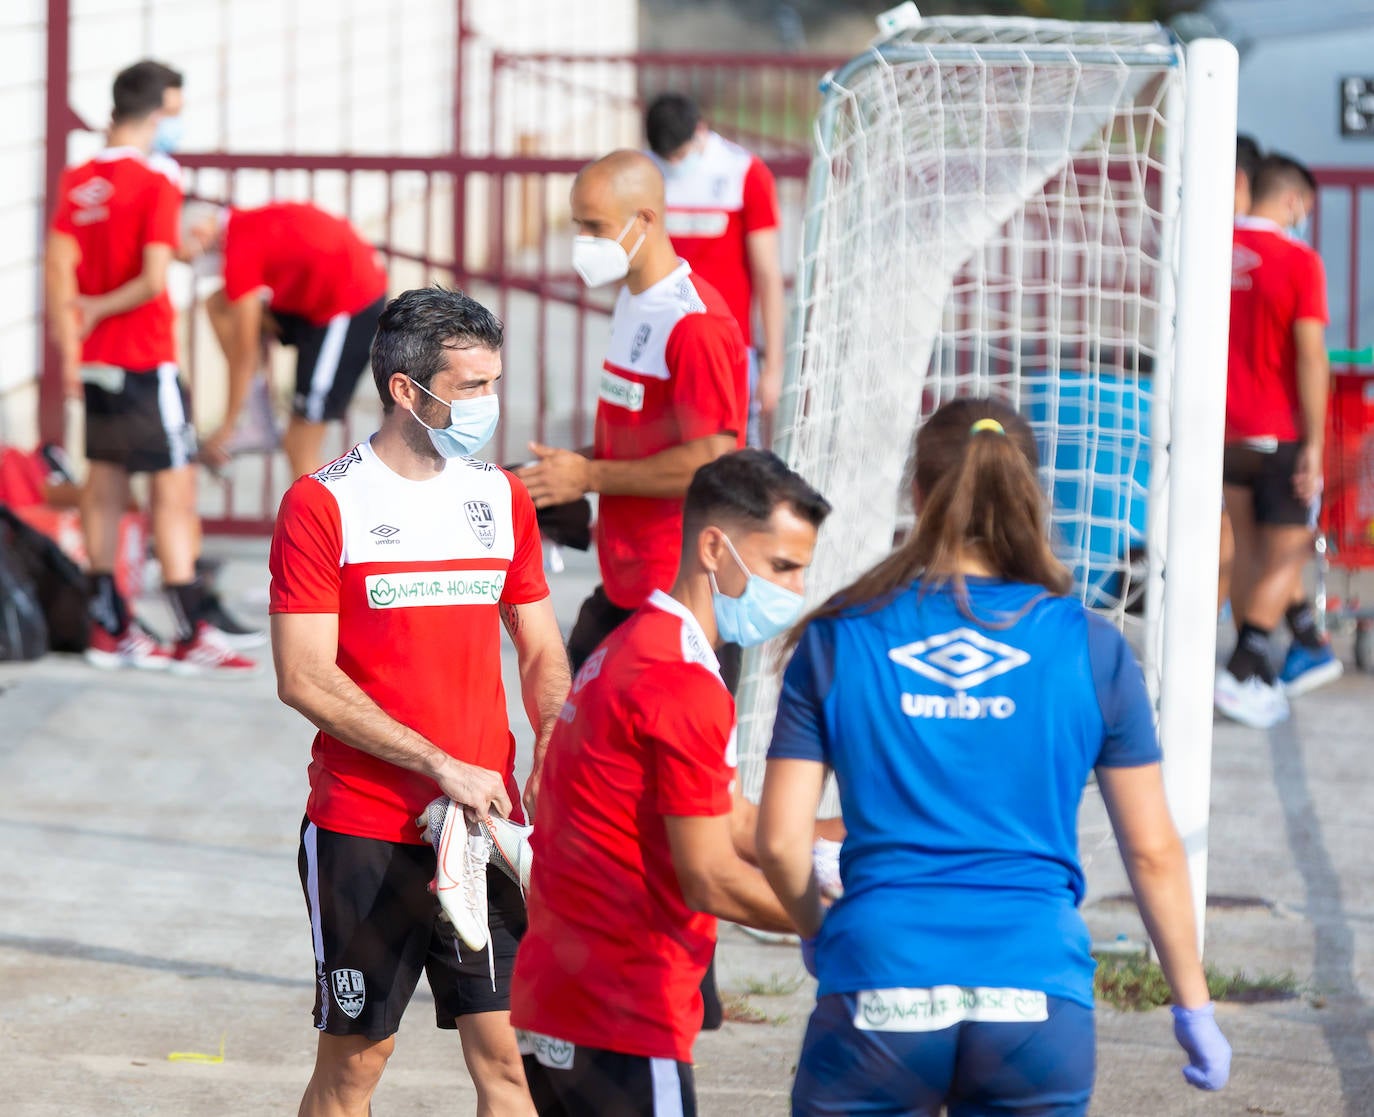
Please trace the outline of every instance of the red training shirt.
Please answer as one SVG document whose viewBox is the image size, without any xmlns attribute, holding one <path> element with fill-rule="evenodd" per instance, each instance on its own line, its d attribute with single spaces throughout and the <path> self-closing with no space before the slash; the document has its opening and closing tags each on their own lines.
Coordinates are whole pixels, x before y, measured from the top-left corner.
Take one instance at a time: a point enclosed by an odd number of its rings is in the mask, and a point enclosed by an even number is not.
<svg viewBox="0 0 1374 1117">
<path fill-rule="evenodd" d="M 270 309 L 300 317 L 315 325 L 324 325 L 337 315 L 354 315 L 385 295 L 387 279 L 376 252 L 347 221 L 307 203 L 273 203 L 254 210 L 232 210 L 224 233 L 223 260 L 226 297 L 232 302 L 262 287 L 271 289 Z"/>
<path fill-rule="evenodd" d="M 752 342 L 752 281 L 747 252 L 747 237 L 752 233 L 778 227 L 780 220 L 775 178 L 759 157 L 713 132 L 708 135 L 703 152 L 683 167 L 658 161 L 665 175 L 666 195 L 665 227 L 679 256 L 721 293 L 742 331 L 746 346 Z"/>
<path fill-rule="evenodd" d="M 90 161 L 62 172 L 51 228 L 75 239 L 81 252 L 76 275 L 78 293 L 85 295 L 105 295 L 142 274 L 144 248 L 155 243 L 178 247 L 182 194 L 169 160 L 159 167 L 135 147 L 105 148 Z M 132 310 L 101 320 L 82 343 L 82 362 L 113 365 L 128 371 L 146 372 L 176 361 L 174 330 L 175 315 L 167 290 Z"/>
<path fill-rule="evenodd" d="M 526 604 L 548 596 L 533 504 L 523 484 L 499 468 L 473 459 L 453 459 L 437 478 L 413 482 L 391 471 L 365 441 L 331 464 L 297 481 L 284 496 L 276 521 L 270 556 L 272 613 L 338 614 L 338 667 L 388 714 L 457 759 L 504 774 L 516 818 L 522 818 L 513 773 L 515 743 L 509 729 L 502 679 L 498 603 Z M 313 742 L 307 815 L 319 828 L 361 837 L 416 844 L 423 842 L 413 820 L 441 790 L 427 776 L 390 764 L 320 731 Z"/>
<path fill-rule="evenodd" d="M 1321 258 L 1310 246 L 1289 236 L 1273 221 L 1243 216 L 1237 218 L 1234 231 L 1225 437 L 1228 442 L 1269 437 L 1288 443 L 1302 439 L 1302 416 L 1298 392 L 1294 325 L 1304 318 L 1329 323 L 1325 276 Z"/>
<path fill-rule="evenodd" d="M 738 327 L 719 294 L 682 263 L 672 274 L 635 296 L 622 287 L 613 312 L 610 343 L 603 365 L 595 427 L 594 458 L 627 461 L 644 458 L 692 440 L 723 433 L 734 434 L 737 448 L 745 445 L 748 392 L 747 353 Z M 620 496 L 600 495 L 596 534 L 599 564 L 606 596 L 624 610 L 638 608 L 654 589 L 668 590 L 675 579 L 681 550 L 683 499 Z"/>
<path fill-rule="evenodd" d="M 571 1043 L 633 1055 L 687 1062 L 702 1020 L 700 985 L 716 941 L 716 919 L 687 907 L 673 863 L 664 817 L 726 816 L 731 810 L 734 773 L 734 703 L 718 673 L 718 663 L 696 618 L 675 599 L 658 592 L 598 648 L 579 671 L 550 742 L 543 771 L 531 884 L 527 897 L 529 923 L 517 957 L 512 985 L 511 1020 L 519 1028 Z"/>
</svg>

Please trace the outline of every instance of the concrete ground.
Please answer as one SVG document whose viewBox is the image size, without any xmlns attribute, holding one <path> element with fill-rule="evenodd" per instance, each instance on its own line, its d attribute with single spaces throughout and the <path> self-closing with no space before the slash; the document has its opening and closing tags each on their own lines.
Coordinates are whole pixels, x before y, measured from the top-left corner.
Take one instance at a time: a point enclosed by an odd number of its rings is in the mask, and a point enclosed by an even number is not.
<svg viewBox="0 0 1374 1117">
<path fill-rule="evenodd" d="M 0 1112 L 14 1117 L 292 1113 L 312 1063 L 312 956 L 294 859 L 311 729 L 275 699 L 270 674 L 234 683 L 95 672 L 72 658 L 50 657 L 38 664 L 0 667 L 0 1032 L 8 1066 Z M 1125 1013 L 1099 1008 L 1097 1116 L 1144 1117 L 1203 1114 L 1335 1117 L 1374 1115 L 1374 835 L 1370 767 L 1374 695 L 1371 678 L 1353 675 L 1297 703 L 1293 720 L 1268 734 L 1220 723 L 1216 731 L 1208 953 L 1213 964 L 1263 977 L 1292 972 L 1302 995 L 1274 1003 L 1221 1006 L 1219 1017 L 1236 1050 L 1232 1084 L 1219 1095 L 1203 1095 L 1184 1085 L 1168 1012 Z M 761 945 L 733 927 L 722 929 L 721 984 L 758 1023 L 733 1022 L 697 1043 L 698 1089 L 703 1114 L 782 1115 L 812 994 L 793 947 Z M 434 1030 L 423 984 L 374 1105 L 377 1115 L 471 1113 L 474 1098 L 454 1036 Z M 1096 797 L 1088 793 L 1081 830 L 1091 889 L 1085 911 L 1099 939 L 1139 939 L 1140 928 Z M 246 617 L 265 622 L 265 545 L 215 542 L 211 549 L 232 557 L 225 574 L 227 598 Z M 589 561 L 577 555 L 552 585 L 565 626 L 593 578 Z M 144 608 L 155 624 L 164 617 L 152 600 Z"/>
</svg>

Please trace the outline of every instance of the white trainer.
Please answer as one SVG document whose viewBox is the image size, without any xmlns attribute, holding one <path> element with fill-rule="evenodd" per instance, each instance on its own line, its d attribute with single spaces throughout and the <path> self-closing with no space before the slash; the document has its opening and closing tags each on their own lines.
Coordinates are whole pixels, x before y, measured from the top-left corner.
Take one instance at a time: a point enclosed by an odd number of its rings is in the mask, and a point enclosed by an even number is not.
<svg viewBox="0 0 1374 1117">
<path fill-rule="evenodd" d="M 480 821 L 467 821 L 464 807 L 445 797 L 438 797 L 415 822 L 423 829 L 423 836 L 435 847 L 437 859 L 436 874 L 431 886 L 443 914 L 450 921 L 463 944 L 476 952 L 488 947 L 489 937 L 486 871 L 492 844 Z"/>
<path fill-rule="evenodd" d="M 1241 682 L 1224 667 L 1217 671 L 1214 695 L 1215 707 L 1226 717 L 1253 728 L 1267 729 L 1287 719 L 1290 711 L 1288 701 L 1281 686 L 1266 684 L 1258 675 Z"/>
<path fill-rule="evenodd" d="M 522 895 L 529 889 L 533 855 L 530 841 L 534 826 L 517 824 L 492 813 L 482 823 L 491 842 L 491 863 L 495 865 L 521 888 Z"/>
</svg>

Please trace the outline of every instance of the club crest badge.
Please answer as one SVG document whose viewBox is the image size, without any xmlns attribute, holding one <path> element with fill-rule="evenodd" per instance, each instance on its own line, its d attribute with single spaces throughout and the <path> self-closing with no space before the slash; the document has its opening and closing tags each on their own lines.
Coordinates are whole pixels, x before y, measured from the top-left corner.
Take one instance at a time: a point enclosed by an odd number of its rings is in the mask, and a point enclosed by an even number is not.
<svg viewBox="0 0 1374 1117">
<path fill-rule="evenodd" d="M 360 1015 L 365 1003 L 365 981 L 363 973 L 356 969 L 339 969 L 331 972 L 330 981 L 333 996 L 340 1009 L 351 1018 L 355 1019 Z"/>
<path fill-rule="evenodd" d="M 464 506 L 468 522 L 480 544 L 488 550 L 493 548 L 495 540 L 495 525 L 494 516 L 490 504 L 484 501 L 469 501 Z"/>
</svg>

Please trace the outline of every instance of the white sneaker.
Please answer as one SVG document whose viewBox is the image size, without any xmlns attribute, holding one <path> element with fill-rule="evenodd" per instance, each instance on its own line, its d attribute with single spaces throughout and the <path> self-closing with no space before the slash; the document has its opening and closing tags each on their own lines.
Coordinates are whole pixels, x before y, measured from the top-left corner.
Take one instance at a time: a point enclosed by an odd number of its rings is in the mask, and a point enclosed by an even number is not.
<svg viewBox="0 0 1374 1117">
<path fill-rule="evenodd" d="M 1215 707 L 1226 717 L 1253 728 L 1267 729 L 1287 719 L 1289 715 L 1289 703 L 1281 687 L 1264 683 L 1260 677 L 1253 676 L 1242 683 L 1224 667 L 1217 671 L 1214 695 Z"/>
<path fill-rule="evenodd" d="M 438 797 L 416 821 L 423 829 L 423 836 L 435 847 L 437 859 L 436 874 L 431 886 L 443 914 L 452 923 L 459 938 L 470 950 L 479 951 L 488 946 L 489 937 L 486 871 L 491 849 L 491 841 L 480 821 L 467 822 L 464 808 L 446 797 Z"/>
<path fill-rule="evenodd" d="M 490 814 L 483 824 L 491 843 L 491 862 L 520 887 L 522 895 L 528 890 L 533 856 L 530 840 L 534 826 L 516 824 L 496 814 Z"/>
</svg>

